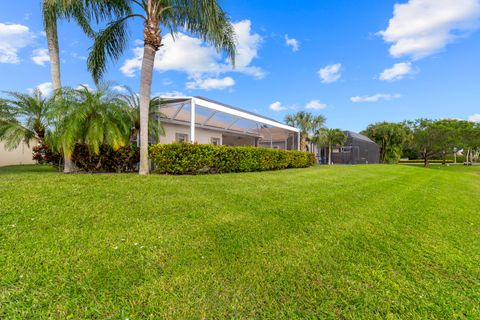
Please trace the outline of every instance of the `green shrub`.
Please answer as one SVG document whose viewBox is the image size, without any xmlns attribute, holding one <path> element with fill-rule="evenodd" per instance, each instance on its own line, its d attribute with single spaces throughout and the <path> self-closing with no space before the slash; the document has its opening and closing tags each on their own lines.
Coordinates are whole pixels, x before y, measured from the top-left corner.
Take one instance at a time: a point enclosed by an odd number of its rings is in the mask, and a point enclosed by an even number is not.
<svg viewBox="0 0 480 320">
<path fill-rule="evenodd" d="M 77 168 L 87 172 L 133 172 L 137 170 L 137 165 L 139 161 L 139 149 L 135 146 L 131 145 L 115 150 L 112 147 L 104 145 L 100 147 L 100 153 L 97 155 L 89 153 L 87 145 L 77 144 L 74 149 L 72 156 L 72 160 L 75 164 Z"/>
<path fill-rule="evenodd" d="M 155 165 L 155 171 L 159 173 L 176 174 L 221 173 L 236 172 L 246 172 L 276 170 L 291 168 L 303 168 L 311 166 L 315 163 L 315 158 L 313 154 L 305 152 L 278 150 L 254 147 L 241 147 L 219 146 L 197 144 L 175 143 L 173 144 L 163 144 L 153 145 L 150 147 L 149 154 Z"/>
</svg>

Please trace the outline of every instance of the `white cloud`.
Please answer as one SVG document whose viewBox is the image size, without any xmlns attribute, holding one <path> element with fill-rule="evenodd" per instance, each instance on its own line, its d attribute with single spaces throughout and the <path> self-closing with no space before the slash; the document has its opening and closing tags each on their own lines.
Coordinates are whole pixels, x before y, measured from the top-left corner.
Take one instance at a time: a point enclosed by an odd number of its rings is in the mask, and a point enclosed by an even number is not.
<svg viewBox="0 0 480 320">
<path fill-rule="evenodd" d="M 327 105 L 322 103 L 318 100 L 312 100 L 306 104 L 306 109 L 319 110 L 327 108 Z"/>
<path fill-rule="evenodd" d="M 473 122 L 477 122 L 480 123 L 480 114 L 475 114 L 469 117 L 469 121 Z"/>
<path fill-rule="evenodd" d="M 212 46 L 205 43 L 200 39 L 179 32 L 173 38 L 171 34 L 166 35 L 163 39 L 164 46 L 157 52 L 154 67 L 158 72 L 173 71 L 178 71 L 186 73 L 190 78 L 203 79 L 214 78 L 221 74 L 229 72 L 237 72 L 246 74 L 257 78 L 261 78 L 265 76 L 265 71 L 258 67 L 251 65 L 252 61 L 258 56 L 258 49 L 262 41 L 262 37 L 258 34 L 252 33 L 250 20 L 245 20 L 233 24 L 236 34 L 237 42 L 236 66 L 234 70 L 226 58 Z M 141 68 L 143 53 L 143 47 L 140 46 L 133 49 L 134 57 L 126 60 L 121 68 L 122 73 L 129 77 L 134 77 L 136 72 Z M 225 83 L 231 83 L 232 81 L 224 79 Z"/>
<path fill-rule="evenodd" d="M 95 90 L 93 89 L 87 84 L 81 84 L 79 85 L 74 89 L 81 90 L 86 88 L 88 91 L 92 92 Z"/>
<path fill-rule="evenodd" d="M 277 112 L 280 111 L 288 109 L 284 107 L 283 107 L 281 103 L 277 101 L 277 102 L 272 103 L 272 104 L 268 107 L 272 110 Z"/>
<path fill-rule="evenodd" d="M 393 16 L 389 21 L 389 25 L 387 29 L 379 32 L 385 41 L 392 44 L 389 50 L 390 54 L 394 57 L 410 56 L 415 59 L 419 59 L 435 53 L 441 50 L 448 44 L 476 29 L 479 27 L 480 9 L 480 2 L 477 0 L 410 0 L 406 3 L 400 4 L 395 4 Z"/>
<path fill-rule="evenodd" d="M 33 54 L 31 58 L 31 59 L 35 64 L 43 66 L 45 65 L 45 63 L 50 61 L 50 58 L 48 49 L 35 49 L 34 51 L 33 49 Z"/>
<path fill-rule="evenodd" d="M 29 88 L 28 87 L 27 92 L 31 94 L 33 93 L 35 89 L 39 90 L 44 96 L 49 96 L 53 91 L 53 86 L 51 82 L 40 83 L 36 88 Z"/>
<path fill-rule="evenodd" d="M 375 94 L 377 95 L 367 96 L 355 96 L 350 98 L 351 101 L 355 103 L 364 102 L 377 102 L 381 100 L 389 101 L 397 99 L 398 99 L 402 96 L 399 94 Z"/>
<path fill-rule="evenodd" d="M 340 79 L 341 75 L 340 71 L 341 71 L 342 64 L 338 63 L 336 64 L 332 64 L 325 67 L 319 70 L 318 73 L 323 83 L 333 83 Z"/>
<path fill-rule="evenodd" d="M 128 89 L 124 86 L 118 85 L 112 87 L 112 90 L 116 91 L 122 94 L 124 94 L 128 93 Z"/>
<path fill-rule="evenodd" d="M 206 90 L 223 90 L 235 86 L 235 81 L 232 77 L 218 78 L 207 78 L 193 77 L 192 80 L 186 83 L 186 88 L 190 90 L 199 90 L 197 89 Z"/>
<path fill-rule="evenodd" d="M 18 24 L 8 24 L 0 23 L 0 63 L 18 64 L 20 60 L 18 56 L 18 50 L 19 50 L 27 46 L 33 41 L 34 35 L 27 26 L 22 25 Z"/>
<path fill-rule="evenodd" d="M 160 92 L 155 94 L 155 96 L 159 96 L 165 98 L 170 98 L 183 97 L 187 96 L 182 92 L 178 91 L 171 91 L 169 92 Z"/>
<path fill-rule="evenodd" d="M 300 44 L 298 40 L 294 38 L 289 38 L 287 33 L 287 35 L 285 35 L 285 44 L 290 47 L 291 47 L 293 52 L 295 52 L 299 51 L 299 46 Z"/>
<path fill-rule="evenodd" d="M 413 71 L 412 66 L 410 62 L 402 62 L 404 63 L 399 63 L 395 64 L 392 68 L 385 69 L 379 76 L 379 79 L 383 81 L 394 81 L 403 79 L 404 77 L 408 75 L 413 74 Z"/>
</svg>

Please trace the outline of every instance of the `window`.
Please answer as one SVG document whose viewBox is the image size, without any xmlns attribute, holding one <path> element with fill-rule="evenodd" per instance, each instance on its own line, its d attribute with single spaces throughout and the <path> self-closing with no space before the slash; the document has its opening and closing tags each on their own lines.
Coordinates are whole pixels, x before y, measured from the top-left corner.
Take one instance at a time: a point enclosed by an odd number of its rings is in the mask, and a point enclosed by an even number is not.
<svg viewBox="0 0 480 320">
<path fill-rule="evenodd" d="M 189 139 L 188 134 L 180 133 L 176 133 L 175 138 L 176 142 L 183 143 L 188 143 L 189 141 Z"/>
<path fill-rule="evenodd" d="M 221 145 L 221 143 L 220 138 L 216 137 L 211 137 L 211 144 L 215 146 L 217 146 Z"/>
<path fill-rule="evenodd" d="M 341 150 L 342 153 L 350 153 L 352 149 L 352 147 L 342 147 Z"/>
</svg>

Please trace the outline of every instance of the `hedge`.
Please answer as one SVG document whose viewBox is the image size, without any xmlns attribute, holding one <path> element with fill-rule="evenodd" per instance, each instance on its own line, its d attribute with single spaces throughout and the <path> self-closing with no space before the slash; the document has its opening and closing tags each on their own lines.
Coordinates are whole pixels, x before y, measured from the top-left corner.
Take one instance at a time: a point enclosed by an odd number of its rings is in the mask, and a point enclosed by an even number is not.
<svg viewBox="0 0 480 320">
<path fill-rule="evenodd" d="M 100 146 L 100 151 L 98 155 L 92 154 L 88 151 L 88 146 L 81 144 L 77 144 L 72 154 L 72 160 L 76 166 L 78 168 L 86 172 L 94 173 L 97 172 L 114 172 L 118 173 L 125 172 L 134 172 L 138 170 L 137 166 L 140 156 L 138 147 L 131 145 L 123 147 L 117 150 L 115 150 L 111 147 L 104 145 Z"/>
<path fill-rule="evenodd" d="M 149 155 L 155 165 L 155 172 L 159 173 L 174 174 L 222 173 L 237 172 L 251 172 L 258 171 L 277 170 L 291 168 L 303 168 L 311 166 L 315 163 L 315 158 L 313 154 L 304 152 L 279 150 L 255 147 L 241 147 L 219 146 L 197 144 L 179 143 L 172 144 L 160 144 L 150 146 Z"/>
</svg>

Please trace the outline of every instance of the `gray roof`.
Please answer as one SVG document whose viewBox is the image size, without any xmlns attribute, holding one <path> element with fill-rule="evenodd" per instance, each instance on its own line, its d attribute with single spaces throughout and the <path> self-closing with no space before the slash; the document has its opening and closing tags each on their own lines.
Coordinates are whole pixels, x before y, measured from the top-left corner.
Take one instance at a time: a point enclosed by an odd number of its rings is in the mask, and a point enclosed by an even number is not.
<svg viewBox="0 0 480 320">
<path fill-rule="evenodd" d="M 352 138 L 354 139 L 366 141 L 372 143 L 376 143 L 373 141 L 369 138 L 368 137 L 358 133 L 350 131 L 344 131 L 348 138 Z"/>
</svg>

